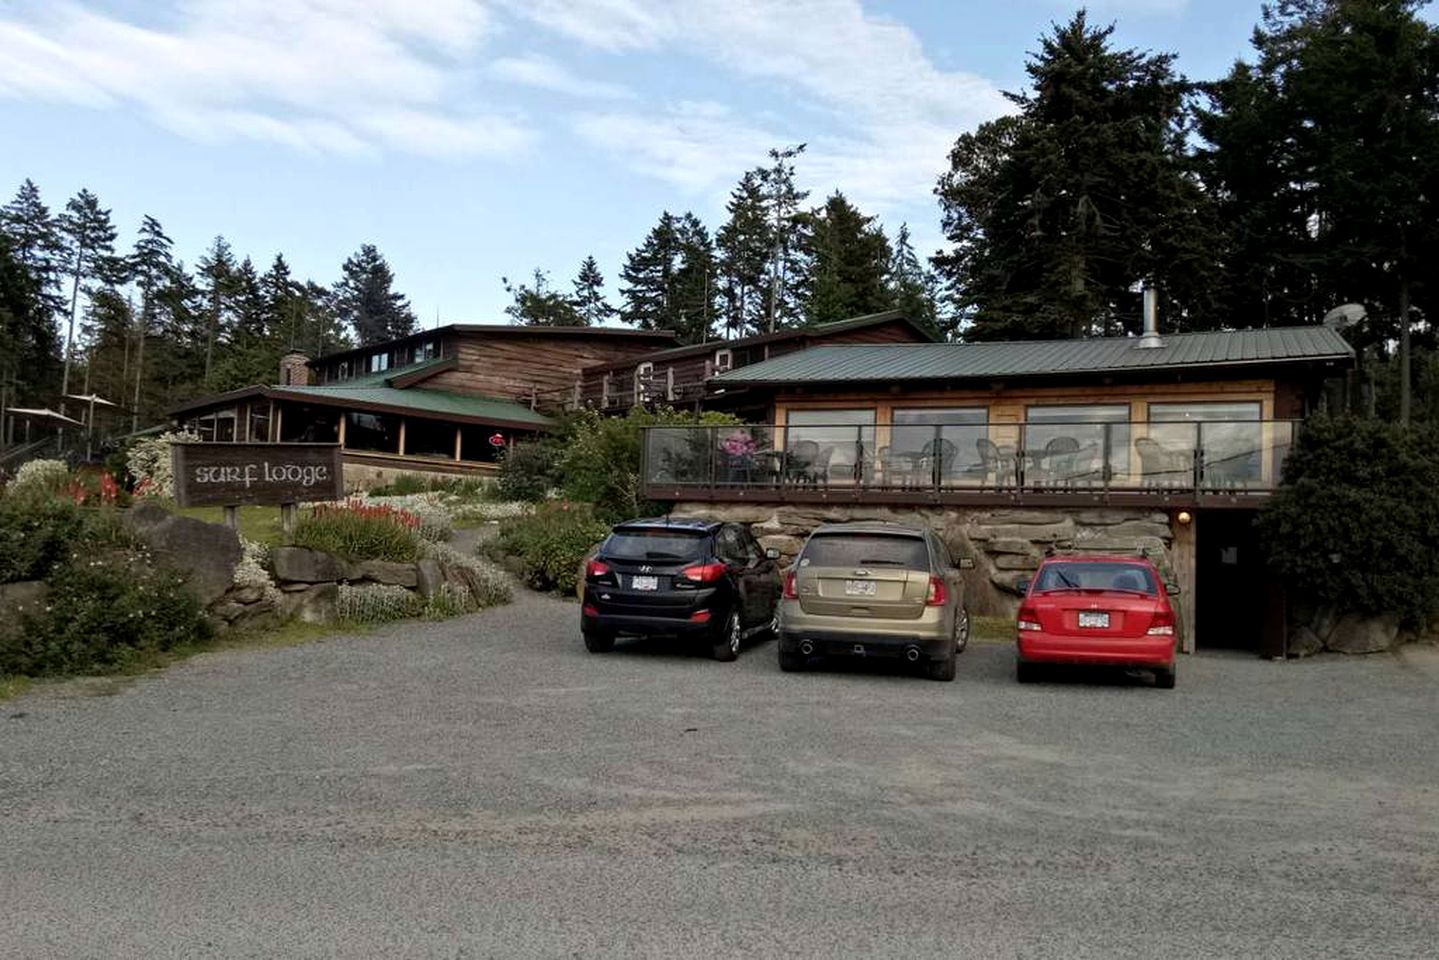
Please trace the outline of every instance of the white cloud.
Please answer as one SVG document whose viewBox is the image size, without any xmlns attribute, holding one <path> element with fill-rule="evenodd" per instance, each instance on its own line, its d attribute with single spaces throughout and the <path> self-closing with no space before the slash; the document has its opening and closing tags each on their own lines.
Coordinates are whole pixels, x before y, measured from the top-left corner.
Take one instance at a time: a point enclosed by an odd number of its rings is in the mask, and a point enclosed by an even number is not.
<svg viewBox="0 0 1439 960">
<path fill-rule="evenodd" d="M 491 62 L 489 70 L 493 76 L 506 81 L 581 98 L 602 99 L 633 99 L 635 95 L 633 91 L 619 84 L 590 80 L 576 76 L 560 63 L 541 55 L 529 55 L 522 57 L 504 57 Z"/>
<path fill-rule="evenodd" d="M 762 162 L 766 148 L 805 140 L 810 146 L 801 165 L 802 176 L 814 184 L 837 185 L 859 201 L 879 208 L 928 196 L 956 135 L 1011 109 L 994 84 L 978 75 L 936 67 L 908 26 L 865 13 L 857 0 L 689 0 L 680 7 L 660 0 L 534 0 L 512 4 L 511 10 L 567 37 L 606 50 L 646 49 L 693 53 L 736 74 L 795 93 L 821 109 L 826 122 L 782 125 L 737 117 L 696 115 L 692 105 L 678 105 L 659 115 L 609 112 L 583 117 L 577 125 L 583 136 L 631 159 L 637 169 L 690 188 L 733 182 L 739 171 Z"/>
<path fill-rule="evenodd" d="M 352 153 L 387 148 L 433 155 L 495 154 L 516 151 L 530 138 L 527 128 L 513 116 L 480 109 L 465 111 L 451 107 L 466 84 L 466 61 L 491 34 L 488 11 L 475 0 L 183 0 L 171 9 L 167 27 L 143 27 L 69 3 L 41 5 L 0 25 L 0 95 L 99 106 L 131 103 L 177 133 L 202 140 L 261 139 L 307 150 Z"/>
</svg>

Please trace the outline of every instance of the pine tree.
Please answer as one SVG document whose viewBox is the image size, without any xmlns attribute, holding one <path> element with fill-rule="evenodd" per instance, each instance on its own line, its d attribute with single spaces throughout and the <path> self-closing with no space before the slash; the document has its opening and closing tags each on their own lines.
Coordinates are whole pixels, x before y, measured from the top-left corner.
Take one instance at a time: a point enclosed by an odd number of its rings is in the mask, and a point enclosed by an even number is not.
<svg viewBox="0 0 1439 960">
<path fill-rule="evenodd" d="M 958 139 L 938 188 L 945 234 L 955 246 L 934 260 L 963 316 L 972 322 L 965 335 L 974 339 L 1074 337 L 1138 329 L 1139 320 L 1138 282 L 1146 279 L 1159 284 L 1170 329 L 1212 324 L 1213 253 L 1217 232 L 1207 199 L 1188 172 L 1184 148 L 1184 105 L 1190 86 L 1173 71 L 1173 57 L 1112 48 L 1112 27 L 1093 28 L 1082 11 L 1041 40 L 1041 49 L 1026 66 L 1034 93 L 1010 95 L 1020 114 L 993 121 Z"/>
<path fill-rule="evenodd" d="M 56 353 L 55 335 L 49 305 L 42 294 L 42 281 L 20 261 L 9 235 L 0 233 L 0 408 L 8 408 L 23 400 L 39 400 L 53 389 Z M 7 438 L 0 432 L 0 445 Z M 0 431 L 8 428 L 0 421 Z"/>
<path fill-rule="evenodd" d="M 599 326 L 619 312 L 605 298 L 603 293 L 604 279 L 595 259 L 592 255 L 585 258 L 573 283 L 574 295 L 572 299 L 581 321 L 585 326 Z"/>
<path fill-rule="evenodd" d="M 64 250 L 58 224 L 42 200 L 38 187 L 28 177 L 21 185 L 12 201 L 0 209 L 0 231 L 10 239 L 11 255 L 39 285 L 39 294 L 49 310 L 57 315 L 65 308 L 60 288 Z"/>
<path fill-rule="evenodd" d="M 579 312 L 575 302 L 550 286 L 547 274 L 539 268 L 534 269 L 532 286 L 512 285 L 506 277 L 501 278 L 506 292 L 511 295 L 513 303 L 504 310 L 515 324 L 535 326 L 574 326 L 587 324 Z"/>
<path fill-rule="evenodd" d="M 414 332 L 416 321 L 407 299 L 393 288 L 394 276 L 388 264 L 373 244 L 365 244 L 343 264 L 342 279 L 336 284 L 334 305 L 342 322 L 351 327 L 362 345 L 402 337 Z"/>
<path fill-rule="evenodd" d="M 624 322 L 645 330 L 672 329 L 671 295 L 674 274 L 679 254 L 679 242 L 676 218 L 666 210 L 640 246 L 629 254 L 621 271 L 623 305 L 619 315 Z"/>
<path fill-rule="evenodd" d="M 237 291 L 236 263 L 230 246 L 223 236 L 216 235 L 208 252 L 198 261 L 197 269 L 206 302 L 205 319 L 204 379 L 207 387 L 210 383 L 215 342 L 221 338 L 229 325 L 234 308 L 233 302 Z"/>
<path fill-rule="evenodd" d="M 747 171 L 732 192 L 726 207 L 729 218 L 716 235 L 720 274 L 720 296 L 723 302 L 722 314 L 726 335 L 734 338 L 764 331 L 768 314 L 766 305 L 767 269 L 773 249 L 773 232 L 758 171 Z"/>
<path fill-rule="evenodd" d="M 794 159 L 803 153 L 807 145 L 802 143 L 796 146 L 769 150 L 771 166 L 758 168 L 755 172 L 765 203 L 770 230 L 771 249 L 768 265 L 768 299 L 766 309 L 766 329 L 772 333 L 780 326 L 799 322 L 802 314 L 798 299 L 791 287 L 798 265 L 801 205 L 809 193 L 796 187 Z"/>
<path fill-rule="evenodd" d="M 873 217 L 866 217 L 837 190 L 824 205 L 802 216 L 799 249 L 807 264 L 807 273 L 797 285 L 804 302 L 808 323 L 824 323 L 887 310 L 892 300 L 886 282 L 892 252 L 887 239 Z"/>
<path fill-rule="evenodd" d="M 58 230 L 64 247 L 65 260 L 71 281 L 61 389 L 61 413 L 66 412 L 65 397 L 71 392 L 70 377 L 75 355 L 75 330 L 79 312 L 79 299 L 82 287 L 91 282 L 100 282 L 113 274 L 114 243 L 117 233 L 110 216 L 110 210 L 100 207 L 97 196 L 83 188 L 77 195 L 68 201 L 65 210 L 57 219 Z"/>
<path fill-rule="evenodd" d="M 937 285 L 934 273 L 926 268 L 914 250 L 907 223 L 902 223 L 896 236 L 886 278 L 892 308 L 900 311 L 909 319 L 936 334 L 947 337 L 952 331 L 949 325 L 942 324 L 939 318 Z"/>
<path fill-rule="evenodd" d="M 675 330 L 682 343 L 698 343 L 711 339 L 717 288 L 717 266 L 713 241 L 706 227 L 692 212 L 687 212 L 676 222 L 677 258 L 669 300 L 670 310 L 669 329 Z"/>
<path fill-rule="evenodd" d="M 157 295 L 170 277 L 174 268 L 171 252 L 173 244 L 157 220 L 147 214 L 143 219 L 129 263 L 129 272 L 140 291 L 141 304 L 137 319 L 135 358 L 133 366 L 132 431 L 138 430 L 141 416 L 142 385 L 145 377 L 144 355 L 146 343 L 154 326 L 154 320 L 158 310 Z"/>
<path fill-rule="evenodd" d="M 86 385 L 82 393 L 94 392 L 104 397 L 117 399 L 126 396 L 129 384 L 129 366 L 132 335 L 137 319 L 126 296 L 114 285 L 105 285 L 95 290 L 89 298 L 81 329 L 86 345 Z"/>
</svg>

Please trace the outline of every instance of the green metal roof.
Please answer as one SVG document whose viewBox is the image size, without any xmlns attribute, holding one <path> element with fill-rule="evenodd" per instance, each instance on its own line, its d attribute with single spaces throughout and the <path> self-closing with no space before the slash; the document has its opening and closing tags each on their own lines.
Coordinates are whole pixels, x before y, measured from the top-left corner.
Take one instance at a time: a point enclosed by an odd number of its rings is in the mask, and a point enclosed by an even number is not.
<svg viewBox="0 0 1439 960">
<path fill-rule="evenodd" d="M 984 379 L 1129 371 L 1184 369 L 1302 361 L 1353 360 L 1353 350 L 1339 334 L 1325 326 L 1164 334 L 1159 348 L 1140 348 L 1138 338 L 1127 337 L 1050 341 L 819 346 L 720 374 L 713 380 L 720 384 L 760 384 Z"/>
<path fill-rule="evenodd" d="M 362 405 L 387 408 L 402 413 L 427 414 L 438 418 L 457 417 L 543 429 L 555 426 L 555 420 L 522 404 L 501 399 L 419 388 L 400 389 L 386 386 L 353 386 L 350 380 L 343 385 L 329 386 L 291 386 L 271 388 L 269 392 L 274 398 L 308 400 L 327 405 Z"/>
<path fill-rule="evenodd" d="M 392 380 L 437 367 L 442 367 L 452 362 L 452 358 L 444 357 L 436 357 L 379 372 L 365 373 L 347 378 L 341 382 L 347 387 L 375 387 L 388 386 Z"/>
</svg>

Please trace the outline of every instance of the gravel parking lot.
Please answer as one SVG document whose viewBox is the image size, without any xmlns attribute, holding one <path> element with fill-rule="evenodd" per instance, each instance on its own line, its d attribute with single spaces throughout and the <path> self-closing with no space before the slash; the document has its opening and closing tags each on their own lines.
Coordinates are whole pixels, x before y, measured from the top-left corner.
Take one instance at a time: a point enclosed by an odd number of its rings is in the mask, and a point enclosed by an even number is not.
<svg viewBox="0 0 1439 960">
<path fill-rule="evenodd" d="M 1427 654 L 1275 664 L 1237 656 L 1187 657 L 1173 693 L 1130 682 L 1014 684 L 1009 648 L 977 644 L 961 658 L 959 680 L 944 685 L 882 668 L 781 675 L 767 642 L 725 665 L 651 646 L 592 657 L 579 644 L 573 603 L 526 595 L 509 607 L 446 623 L 402 626 L 285 649 L 234 650 L 200 657 L 101 697 L 44 687 L 0 706 L 0 955 L 8 957 L 603 956 L 1431 957 L 1439 940 L 1439 683 Z"/>
</svg>

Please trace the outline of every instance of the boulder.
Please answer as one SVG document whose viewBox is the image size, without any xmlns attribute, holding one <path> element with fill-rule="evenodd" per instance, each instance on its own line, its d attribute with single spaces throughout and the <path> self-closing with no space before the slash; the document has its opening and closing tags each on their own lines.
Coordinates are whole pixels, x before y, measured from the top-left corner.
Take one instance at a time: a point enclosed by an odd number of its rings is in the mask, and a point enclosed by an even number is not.
<svg viewBox="0 0 1439 960">
<path fill-rule="evenodd" d="M 1136 519 L 1138 515 L 1133 512 L 1123 510 L 1104 508 L 1095 508 L 1076 511 L 1073 516 L 1076 523 L 1087 526 L 1109 526 Z"/>
<path fill-rule="evenodd" d="M 1074 523 L 1067 518 L 1060 517 L 1046 524 L 974 526 L 967 531 L 971 538 L 988 540 L 1001 539 L 1019 539 L 1034 542 L 1049 543 L 1076 538 L 1076 529 Z"/>
<path fill-rule="evenodd" d="M 384 584 L 401 586 L 412 589 L 418 586 L 419 576 L 416 564 L 375 560 L 367 560 L 359 563 L 354 569 L 352 579 L 362 579 Z"/>
<path fill-rule="evenodd" d="M 1006 592 L 1018 596 L 1022 595 L 1017 586 L 1019 579 L 1029 579 L 1029 573 L 1025 571 L 996 571 L 990 575 L 990 582 L 995 586 Z"/>
<path fill-rule="evenodd" d="M 1032 571 L 1038 568 L 1040 558 L 1030 555 L 1001 554 L 992 558 L 993 565 L 998 570 L 1023 570 Z"/>
<path fill-rule="evenodd" d="M 1394 615 L 1364 616 L 1348 613 L 1341 616 L 1326 642 L 1328 649 L 1345 654 L 1361 654 L 1387 651 L 1395 646 L 1399 632 L 1399 619 Z"/>
<path fill-rule="evenodd" d="M 423 596 L 428 597 L 440 591 L 445 581 L 445 576 L 439 562 L 432 558 L 422 558 L 415 565 L 418 592 Z"/>
<path fill-rule="evenodd" d="M 1152 539 L 1171 540 L 1173 535 L 1168 523 L 1155 523 L 1139 520 L 1128 520 L 1105 528 L 1102 535 L 1107 538 L 1116 539 L 1134 538 L 1139 539 Z"/>
<path fill-rule="evenodd" d="M 277 580 L 289 582 L 314 583 L 352 579 L 349 564 L 333 555 L 303 547 L 281 546 L 271 550 L 271 563 Z"/>
<path fill-rule="evenodd" d="M 989 540 L 985 545 L 985 551 L 991 554 L 1008 554 L 1031 555 L 1036 551 L 1033 543 L 1027 540 L 1007 538 Z"/>
<path fill-rule="evenodd" d="M 1290 634 L 1287 645 L 1288 656 L 1292 658 L 1300 658 L 1310 656 L 1320 652 L 1324 649 L 1324 643 L 1314 631 L 1308 626 L 1301 626 Z"/>
<path fill-rule="evenodd" d="M 990 526 L 1001 525 L 1020 525 L 1024 526 L 1047 525 L 1066 520 L 1064 514 L 1048 510 L 997 510 L 976 519 Z"/>
<path fill-rule="evenodd" d="M 333 621 L 337 615 L 338 584 L 331 582 L 308 585 L 304 590 L 286 592 L 279 612 L 284 620 L 297 619 L 307 623 L 324 623 Z"/>
<path fill-rule="evenodd" d="M 228 595 L 227 599 L 239 604 L 251 604 L 260 600 L 264 595 L 264 588 L 258 585 L 247 584 L 232 588 Z"/>
<path fill-rule="evenodd" d="M 779 552 L 783 561 L 792 560 L 801 551 L 804 542 L 801 538 L 783 535 L 772 535 L 759 538 L 759 543 L 763 549 L 774 549 Z"/>
<path fill-rule="evenodd" d="M 174 514 L 159 516 L 164 510 L 152 504 L 142 504 L 128 511 L 126 519 L 130 528 L 147 546 L 157 563 L 171 568 L 183 576 L 187 590 L 203 605 L 208 605 L 226 593 L 232 586 L 234 573 L 242 554 L 238 533 L 228 527 Z"/>
</svg>

